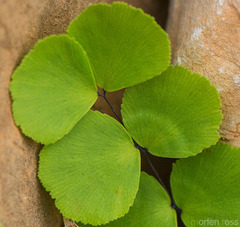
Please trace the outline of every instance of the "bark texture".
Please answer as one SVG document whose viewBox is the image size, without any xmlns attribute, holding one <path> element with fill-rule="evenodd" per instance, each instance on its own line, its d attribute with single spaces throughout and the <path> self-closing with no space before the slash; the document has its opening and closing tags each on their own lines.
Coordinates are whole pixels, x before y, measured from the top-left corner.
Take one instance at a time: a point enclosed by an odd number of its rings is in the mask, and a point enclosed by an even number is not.
<svg viewBox="0 0 240 227">
<path fill-rule="evenodd" d="M 220 94 L 222 103 L 222 110 L 224 117 L 219 131 L 223 140 L 227 141 L 231 144 L 240 147 L 240 0 L 173 0 L 170 3 L 169 17 L 167 29 L 172 45 L 172 63 L 185 66 L 205 76 L 210 80 L 212 84 L 216 86 Z"/>
<path fill-rule="evenodd" d="M 30 139 L 23 136 L 13 122 L 11 108 L 11 100 L 8 89 L 9 84 L 12 73 L 23 57 L 33 46 L 38 40 L 46 36 L 53 34 L 65 33 L 67 25 L 74 18 L 86 7 L 90 4 L 100 2 L 112 2 L 112 0 L 101 1 L 97 0 L 48 0 L 44 1 L 38 0 L 0 0 L 0 226 L 41 227 L 57 227 L 62 225 L 63 221 L 59 211 L 54 207 L 54 202 L 40 184 L 37 177 L 37 172 L 38 154 L 41 147 Z M 131 4 L 143 8 L 146 12 L 154 15 L 161 15 L 158 13 L 162 2 L 157 0 L 125 0 Z M 121 92 L 111 98 L 117 102 L 118 106 L 121 101 Z M 108 112 L 107 106 L 101 107 L 103 111 Z M 165 18 L 158 16 L 158 21 L 162 21 Z M 94 108 L 99 108 L 99 101 Z"/>
</svg>

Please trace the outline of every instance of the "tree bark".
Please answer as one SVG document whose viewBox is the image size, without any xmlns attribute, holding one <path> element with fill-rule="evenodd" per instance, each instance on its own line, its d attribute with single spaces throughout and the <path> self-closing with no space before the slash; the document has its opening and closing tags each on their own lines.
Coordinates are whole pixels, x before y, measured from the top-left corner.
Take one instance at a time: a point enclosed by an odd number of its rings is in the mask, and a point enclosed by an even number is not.
<svg viewBox="0 0 240 227">
<path fill-rule="evenodd" d="M 85 8 L 92 3 L 103 2 L 111 3 L 113 0 L 107 0 L 103 1 L 97 0 L 50 0 L 46 1 L 34 0 L 0 0 L 0 103 L 0 204 L 0 226 L 46 227 L 51 226 L 55 227 L 63 225 L 63 219 L 59 212 L 54 206 L 54 202 L 41 185 L 37 177 L 38 156 L 41 146 L 30 139 L 23 136 L 13 122 L 11 108 L 11 100 L 8 87 L 12 73 L 23 57 L 33 46 L 38 40 L 46 36 L 53 34 L 65 33 L 67 25 Z M 127 0 L 125 1 L 137 7 L 143 8 L 146 12 L 157 16 L 159 21 L 163 21 L 164 17 L 160 16 L 159 10 L 162 4 L 167 1 L 149 0 Z M 112 99 L 120 103 L 121 98 L 115 94 Z M 108 112 L 106 105 L 102 110 Z"/>
<path fill-rule="evenodd" d="M 171 0 L 167 30 L 169 34 L 172 45 L 172 63 L 184 66 L 207 77 L 213 85 L 215 85 L 220 94 L 222 105 L 222 110 L 224 117 L 219 131 L 221 136 L 222 140 L 226 141 L 235 146 L 240 146 L 240 1 L 238 0 Z"/>
</svg>

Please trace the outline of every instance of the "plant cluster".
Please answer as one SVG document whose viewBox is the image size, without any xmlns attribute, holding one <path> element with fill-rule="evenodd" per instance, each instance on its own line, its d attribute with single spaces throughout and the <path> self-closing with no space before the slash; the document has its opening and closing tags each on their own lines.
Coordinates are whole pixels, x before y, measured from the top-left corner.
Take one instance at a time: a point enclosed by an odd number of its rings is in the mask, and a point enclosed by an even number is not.
<svg viewBox="0 0 240 227">
<path fill-rule="evenodd" d="M 219 136 L 217 131 L 222 119 L 220 98 L 216 89 L 206 78 L 179 66 L 170 66 L 170 43 L 167 35 L 157 24 L 154 19 L 140 10 L 123 3 L 92 5 L 80 14 L 68 27 L 67 34 L 51 36 L 39 41 L 25 57 L 13 74 L 10 89 L 13 101 L 12 105 L 14 120 L 24 134 L 45 145 L 40 153 L 39 170 L 38 176 L 43 185 L 52 197 L 63 216 L 87 226 L 93 225 L 116 226 L 177 226 L 177 212 L 181 213 L 182 220 L 188 226 L 196 225 L 199 221 L 207 219 L 218 220 L 236 220 L 240 219 L 240 170 L 237 165 L 240 158 L 240 149 L 218 142 Z M 148 158 L 148 152 L 159 157 L 182 158 L 174 164 L 171 179 L 172 196 L 166 190 L 157 174 L 156 179 L 141 171 L 140 160 L 140 151 Z M 118 121 L 107 115 L 90 109 L 98 97 L 103 98 L 109 103 L 105 93 L 118 90 L 126 87 L 121 109 L 122 121 L 118 115 Z M 98 87 L 103 88 L 103 93 L 98 92 Z"/>
</svg>

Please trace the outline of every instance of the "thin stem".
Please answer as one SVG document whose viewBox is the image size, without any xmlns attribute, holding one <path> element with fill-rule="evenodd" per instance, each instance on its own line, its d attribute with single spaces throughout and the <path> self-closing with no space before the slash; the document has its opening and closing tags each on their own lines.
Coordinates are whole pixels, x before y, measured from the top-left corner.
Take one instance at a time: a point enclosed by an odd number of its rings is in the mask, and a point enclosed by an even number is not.
<svg viewBox="0 0 240 227">
<path fill-rule="evenodd" d="M 136 148 L 140 150 L 145 157 L 154 173 L 157 179 L 162 186 L 164 188 L 168 195 L 171 201 L 171 207 L 177 211 L 177 212 L 181 214 L 182 213 L 181 209 L 180 209 L 176 206 L 175 202 L 172 197 L 170 193 L 160 177 L 155 168 L 148 155 L 148 151 L 147 149 L 142 147 L 139 145 L 134 141 L 136 145 L 135 146 Z"/>
<path fill-rule="evenodd" d="M 167 189 L 165 185 L 158 174 L 148 155 L 147 153 L 148 153 L 147 149 L 142 147 L 135 142 L 136 143 L 135 147 L 140 150 L 145 157 L 154 173 L 157 179 L 163 187 L 167 192 L 169 196 L 170 197 L 171 197 L 170 194 Z"/>
<path fill-rule="evenodd" d="M 121 119 L 116 112 L 112 106 L 109 102 L 107 98 L 106 97 L 106 92 L 103 88 L 103 92 L 105 93 L 101 94 L 98 92 L 98 96 L 105 98 L 104 99 L 107 103 L 111 109 L 113 113 L 114 113 L 116 117 L 122 125 L 123 123 Z"/>
<path fill-rule="evenodd" d="M 177 213 L 181 214 L 182 212 L 183 211 L 179 208 L 177 206 L 170 193 L 166 187 L 162 180 L 158 174 L 155 168 L 148 155 L 148 151 L 147 148 L 144 148 L 142 147 L 133 139 L 135 146 L 145 157 L 154 173 L 157 179 L 167 193 L 171 201 L 171 207 L 176 210 Z M 123 126 L 124 126 L 122 121 L 106 97 L 106 92 L 103 88 L 103 94 L 100 94 L 98 91 L 98 96 L 103 97 L 106 102 L 109 106 L 115 115 L 116 117 L 120 122 Z"/>
</svg>

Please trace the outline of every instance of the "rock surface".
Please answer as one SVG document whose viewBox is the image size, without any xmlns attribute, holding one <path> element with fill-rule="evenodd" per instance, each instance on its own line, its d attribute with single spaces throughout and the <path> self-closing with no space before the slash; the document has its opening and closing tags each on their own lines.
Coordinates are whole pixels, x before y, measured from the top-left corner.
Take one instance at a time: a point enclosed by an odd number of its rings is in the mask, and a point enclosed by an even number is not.
<svg viewBox="0 0 240 227">
<path fill-rule="evenodd" d="M 53 34 L 65 33 L 67 25 L 74 18 L 86 7 L 90 4 L 100 2 L 113 2 L 110 0 L 103 1 L 95 0 L 50 0 L 46 1 L 34 0 L 1 0 L 0 3 L 0 102 L 0 225 L 13 227 L 17 226 L 22 227 L 57 227 L 63 225 L 63 220 L 59 212 L 54 206 L 54 202 L 41 185 L 37 177 L 37 172 L 38 154 L 41 147 L 30 139 L 23 136 L 13 122 L 11 108 L 11 100 L 8 89 L 9 84 L 12 73 L 23 57 L 33 46 L 38 40 L 46 36 Z M 157 16 L 159 22 L 164 20 L 164 14 L 160 14 L 159 11 L 162 3 L 167 1 L 149 0 L 125 0 L 135 6 L 143 8 L 146 12 Z M 111 101 L 117 103 L 113 105 L 119 106 L 121 102 L 121 92 L 112 95 Z M 104 112 L 110 112 L 107 106 L 101 107 Z M 93 107 L 99 109 L 101 105 L 101 100 Z"/>
<path fill-rule="evenodd" d="M 240 0 L 173 0 L 170 3 L 169 19 L 167 29 L 172 45 L 172 63 L 182 65 L 207 77 L 217 88 L 220 93 L 222 104 L 222 110 L 224 117 L 221 127 L 219 131 L 223 140 L 235 146 L 240 146 Z"/>
</svg>

